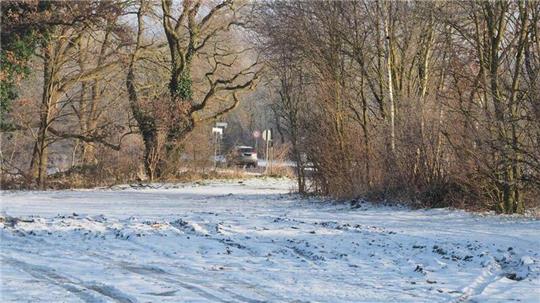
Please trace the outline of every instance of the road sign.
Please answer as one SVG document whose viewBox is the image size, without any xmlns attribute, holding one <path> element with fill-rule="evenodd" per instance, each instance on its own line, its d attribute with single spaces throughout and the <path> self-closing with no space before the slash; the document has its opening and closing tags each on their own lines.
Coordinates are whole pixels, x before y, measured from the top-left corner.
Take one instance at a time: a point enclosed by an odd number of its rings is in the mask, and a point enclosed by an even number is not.
<svg viewBox="0 0 540 303">
<path fill-rule="evenodd" d="M 255 138 L 259 138 L 261 134 L 259 130 L 255 130 L 254 132 L 253 130 L 253 137 Z"/>
<path fill-rule="evenodd" d="M 272 139 L 272 131 L 270 130 L 264 130 L 262 134 L 263 139 L 266 141 L 271 141 Z"/>
<path fill-rule="evenodd" d="M 224 122 L 216 122 L 216 127 L 223 128 L 227 128 L 228 123 Z"/>
<path fill-rule="evenodd" d="M 222 135 L 223 133 L 223 129 L 219 127 L 213 127 L 212 129 L 212 133 L 215 134 L 217 134 Z"/>
</svg>

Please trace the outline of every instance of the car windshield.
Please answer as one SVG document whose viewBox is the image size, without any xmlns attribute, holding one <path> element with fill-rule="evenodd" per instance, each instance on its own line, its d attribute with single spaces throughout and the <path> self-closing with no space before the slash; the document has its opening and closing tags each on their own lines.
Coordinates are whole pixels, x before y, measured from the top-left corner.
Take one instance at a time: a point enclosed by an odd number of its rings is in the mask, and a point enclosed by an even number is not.
<svg viewBox="0 0 540 303">
<path fill-rule="evenodd" d="M 251 153 L 255 151 L 251 148 L 240 148 L 240 152 L 243 153 Z"/>
</svg>

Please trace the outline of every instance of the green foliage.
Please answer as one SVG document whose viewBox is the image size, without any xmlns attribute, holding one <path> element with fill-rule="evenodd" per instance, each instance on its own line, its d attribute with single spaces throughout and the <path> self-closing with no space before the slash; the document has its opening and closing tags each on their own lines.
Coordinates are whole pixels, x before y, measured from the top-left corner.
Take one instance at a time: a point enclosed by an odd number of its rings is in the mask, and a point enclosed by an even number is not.
<svg viewBox="0 0 540 303">
<path fill-rule="evenodd" d="M 48 33 L 50 29 L 54 27 L 54 22 L 51 22 L 51 14 L 54 10 L 53 4 L 57 4 L 62 2 L 58 2 L 39 0 L 41 1 L 0 1 L 1 25 L 2 30 L 1 33 L 0 64 L 1 68 L 0 75 L 0 131 L 8 131 L 13 129 L 13 125 L 7 121 L 7 117 L 12 105 L 12 101 L 18 98 L 17 88 L 21 80 L 31 73 L 29 62 L 39 44 L 46 39 L 48 39 Z"/>
<path fill-rule="evenodd" d="M 191 77 L 188 72 L 183 72 L 180 77 L 177 84 L 177 89 L 176 93 L 180 98 L 185 100 L 187 99 L 191 99 L 192 97 L 192 81 Z"/>
<path fill-rule="evenodd" d="M 32 32 L 28 32 L 21 36 L 14 34 L 8 37 L 3 37 L 2 46 L 0 53 L 0 64 L 1 68 L 0 77 L 0 130 L 5 131 L 10 130 L 14 127 L 7 120 L 7 114 L 10 110 L 12 101 L 18 97 L 17 86 L 21 79 L 28 75 L 30 71 L 28 63 L 35 49 L 37 41 L 37 36 Z"/>
</svg>

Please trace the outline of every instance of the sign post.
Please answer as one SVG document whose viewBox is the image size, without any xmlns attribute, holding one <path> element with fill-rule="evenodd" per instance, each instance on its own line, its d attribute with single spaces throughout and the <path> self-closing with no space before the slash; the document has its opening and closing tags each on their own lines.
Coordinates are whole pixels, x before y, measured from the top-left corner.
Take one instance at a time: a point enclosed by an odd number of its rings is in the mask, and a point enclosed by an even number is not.
<svg viewBox="0 0 540 303">
<path fill-rule="evenodd" d="M 229 123 L 223 122 L 216 122 L 216 126 L 214 126 L 220 128 L 224 129 L 227 128 L 228 124 Z"/>
<path fill-rule="evenodd" d="M 212 129 L 214 148 L 214 170 L 218 169 L 217 168 L 217 161 L 218 149 L 220 145 L 220 140 L 223 134 L 223 128 L 221 127 L 213 127 Z"/>
<path fill-rule="evenodd" d="M 271 172 L 271 165 L 270 163 L 271 159 L 269 156 L 269 150 L 270 144 L 272 140 L 272 129 L 266 129 L 268 130 L 264 130 L 262 134 L 263 139 L 266 143 L 266 151 L 265 155 L 266 163 L 265 173 L 268 173 L 270 166 L 270 174 Z"/>
<path fill-rule="evenodd" d="M 258 154 L 258 138 L 259 138 L 261 134 L 259 130 L 254 130 L 252 134 L 255 139 L 255 150 Z"/>
</svg>

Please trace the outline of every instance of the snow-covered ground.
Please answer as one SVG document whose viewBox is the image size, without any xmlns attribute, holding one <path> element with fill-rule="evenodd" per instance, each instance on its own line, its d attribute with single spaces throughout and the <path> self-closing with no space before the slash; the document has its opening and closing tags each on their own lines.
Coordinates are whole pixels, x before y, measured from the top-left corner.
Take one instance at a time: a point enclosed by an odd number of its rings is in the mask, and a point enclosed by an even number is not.
<svg viewBox="0 0 540 303">
<path fill-rule="evenodd" d="M 289 193 L 292 183 L 286 180 L 253 179 L 245 182 L 228 181 L 186 185 L 162 185 L 91 190 L 36 192 L 3 192 L 1 198 L 1 243 L 0 302 L 7 302 L 366 302 L 540 302 L 540 221 L 526 218 L 487 216 L 449 210 L 411 210 L 395 207 L 378 207 L 363 203 L 334 203 L 315 200 L 303 200 Z"/>
</svg>

